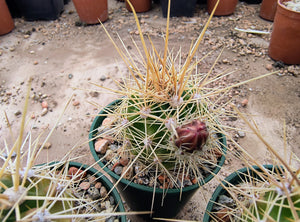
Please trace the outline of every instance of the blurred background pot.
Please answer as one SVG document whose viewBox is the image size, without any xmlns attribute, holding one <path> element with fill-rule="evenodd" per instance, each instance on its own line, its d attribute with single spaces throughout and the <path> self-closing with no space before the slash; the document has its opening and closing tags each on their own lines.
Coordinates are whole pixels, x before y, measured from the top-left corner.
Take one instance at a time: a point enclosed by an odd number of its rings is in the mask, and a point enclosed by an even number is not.
<svg viewBox="0 0 300 222">
<path fill-rule="evenodd" d="M 102 23 L 108 19 L 108 5 L 107 0 L 73 0 L 74 5 L 76 9 L 78 15 L 81 21 L 87 24 L 95 24 L 99 23 L 99 19 Z"/>
<path fill-rule="evenodd" d="M 8 33 L 14 29 L 14 22 L 8 8 L 6 3 L 5 0 L 0 0 L 0 35 L 3 35 Z"/>
<path fill-rule="evenodd" d="M 130 2 L 133 6 L 136 12 L 138 13 L 142 12 L 146 12 L 150 10 L 151 8 L 151 6 L 152 0 L 130 0 Z M 131 12 L 132 12 L 132 11 L 127 1 L 127 0 L 125 2 L 127 10 Z"/>
<path fill-rule="evenodd" d="M 18 9 L 19 9 L 21 14 L 25 19 L 30 21 L 39 20 L 55 20 L 59 17 L 63 10 L 64 5 L 64 1 L 62 0 L 42 0 L 44 1 L 38 0 L 18 0 L 20 1 L 15 1 L 17 4 Z"/>
<path fill-rule="evenodd" d="M 287 64 L 300 64 L 300 13 L 289 9 L 282 3 L 287 2 L 287 0 L 278 0 L 277 9 L 274 20 L 271 36 L 269 48 L 269 55 L 272 59 L 283 62 Z"/>
<path fill-rule="evenodd" d="M 220 0 L 218 5 L 214 14 L 216 16 L 221 16 L 230 15 L 234 13 L 236 6 L 238 2 L 238 0 Z M 207 10 L 210 15 L 214 7 L 217 2 L 217 0 L 207 0 Z"/>
<path fill-rule="evenodd" d="M 275 16 L 277 5 L 277 0 L 263 0 L 260 9 L 260 14 L 258 15 L 264 19 L 271 21 L 273 21 Z"/>
<path fill-rule="evenodd" d="M 170 17 L 178 17 L 182 16 L 191 17 L 194 15 L 195 8 L 196 6 L 197 0 L 173 0 L 171 1 L 170 12 Z M 167 18 L 168 4 L 168 0 L 162 0 L 160 1 L 163 15 L 163 17 Z"/>
<path fill-rule="evenodd" d="M 8 7 L 12 17 L 14 18 L 18 18 L 22 16 L 22 14 L 20 8 L 20 1 L 18 0 L 6 0 L 6 3 Z"/>
</svg>

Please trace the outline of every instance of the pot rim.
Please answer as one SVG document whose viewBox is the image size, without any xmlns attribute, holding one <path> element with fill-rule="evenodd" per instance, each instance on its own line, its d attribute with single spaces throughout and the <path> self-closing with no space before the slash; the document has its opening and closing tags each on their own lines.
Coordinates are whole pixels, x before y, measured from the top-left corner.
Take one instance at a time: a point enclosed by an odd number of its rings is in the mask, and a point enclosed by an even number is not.
<svg viewBox="0 0 300 222">
<path fill-rule="evenodd" d="M 277 2 L 278 6 L 279 6 L 283 9 L 288 11 L 292 13 L 295 13 L 300 15 L 300 12 L 295 11 L 290 9 L 286 7 L 286 6 L 282 3 L 287 2 L 291 0 L 277 0 Z"/>
<path fill-rule="evenodd" d="M 155 188 L 143 185 L 137 184 L 133 182 L 123 178 L 122 177 L 120 181 L 120 176 L 116 174 L 106 167 L 100 160 L 95 150 L 94 145 L 94 134 L 95 130 L 100 126 L 97 126 L 100 117 L 101 118 L 106 118 L 102 115 L 108 113 L 102 109 L 99 113 L 95 118 L 91 126 L 89 134 L 89 144 L 90 150 L 95 160 L 103 170 L 116 180 L 118 180 L 127 186 L 130 186 L 136 189 L 144 190 L 145 192 L 149 192 L 153 193 L 155 189 L 155 193 L 160 193 L 165 194 L 166 192 L 171 194 L 173 193 L 177 193 L 181 192 L 184 193 L 199 188 L 199 184 L 203 185 L 209 182 L 220 170 L 225 161 L 225 156 L 227 149 L 227 144 L 225 135 L 220 133 L 219 142 L 220 140 L 220 145 L 222 146 L 223 154 L 221 158 L 219 159 L 218 164 L 211 174 L 202 180 L 198 183 L 183 188 L 167 189 Z M 117 99 L 108 104 L 106 107 L 110 107 L 116 105 L 121 102 L 121 99 Z"/>
</svg>

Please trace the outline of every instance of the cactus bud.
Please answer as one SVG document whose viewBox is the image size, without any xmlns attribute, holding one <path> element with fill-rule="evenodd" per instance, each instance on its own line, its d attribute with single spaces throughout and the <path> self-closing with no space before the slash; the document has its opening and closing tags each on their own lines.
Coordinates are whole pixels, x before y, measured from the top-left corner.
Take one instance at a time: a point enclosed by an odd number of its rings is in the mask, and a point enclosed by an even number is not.
<svg viewBox="0 0 300 222">
<path fill-rule="evenodd" d="M 180 148 L 187 151 L 192 153 L 195 150 L 202 150 L 203 147 L 207 140 L 209 134 L 205 123 L 200 121 L 201 120 L 193 120 L 192 122 L 181 126 L 176 128 L 177 136 L 178 136 L 175 140 L 175 145 Z"/>
</svg>

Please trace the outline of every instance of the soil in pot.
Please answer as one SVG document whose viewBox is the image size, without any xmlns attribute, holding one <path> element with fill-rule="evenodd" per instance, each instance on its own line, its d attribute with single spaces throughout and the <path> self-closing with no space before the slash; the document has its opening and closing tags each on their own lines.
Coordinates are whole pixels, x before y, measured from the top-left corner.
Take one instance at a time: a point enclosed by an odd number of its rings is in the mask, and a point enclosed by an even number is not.
<svg viewBox="0 0 300 222">
<path fill-rule="evenodd" d="M 199 187 L 212 179 L 214 174 L 217 174 L 225 160 L 225 156 L 220 152 L 218 153 L 219 149 L 215 150 L 217 156 L 215 165 L 207 163 L 205 168 L 199 167 L 198 171 L 201 171 L 203 179 L 197 180 L 193 174 L 180 178 L 175 182 L 166 175 L 157 173 L 156 169 L 148 168 L 136 161 L 132 166 L 130 163 L 130 158 L 116 155 L 121 149 L 123 144 L 112 142 L 103 149 L 103 146 L 99 146 L 99 144 L 103 144 L 103 140 L 99 139 L 99 140 L 94 139 L 98 132 L 97 132 L 103 121 L 106 117 L 107 109 L 101 111 L 99 116 L 96 117 L 91 127 L 91 130 L 89 136 L 90 141 L 89 145 L 94 158 L 105 171 L 116 181 L 118 181 L 118 187 L 121 193 L 124 197 L 128 205 L 135 211 L 148 211 L 153 209 L 154 213 L 152 216 L 157 217 L 172 218 L 178 213 Z M 220 144 L 224 152 L 226 148 L 226 140 L 223 135 L 219 135 Z M 174 184 L 178 184 L 183 182 L 183 188 L 181 189 L 177 188 Z M 118 105 L 118 101 L 115 101 L 107 107 L 112 107 Z M 155 199 L 152 206 L 153 195 Z M 122 179 L 119 178 L 123 173 Z M 163 207 L 161 204 L 163 199 Z"/>
<path fill-rule="evenodd" d="M 234 13 L 236 6 L 238 2 L 238 0 L 220 0 L 218 5 L 215 11 L 214 15 L 217 16 L 221 16 L 230 15 Z M 207 3 L 207 10 L 209 14 L 211 14 L 217 2 L 217 0 L 208 0 Z"/>
<path fill-rule="evenodd" d="M 273 28 L 270 41 L 269 50 L 269 56 L 273 59 L 277 61 L 281 61 L 287 64 L 300 64 L 300 40 L 299 42 L 300 36 L 300 11 L 294 11 L 286 7 L 288 0 L 278 0 L 277 9 L 276 14 L 274 19 Z"/>
<path fill-rule="evenodd" d="M 152 0 L 130 0 L 130 2 L 134 8 L 134 9 L 137 13 L 146 12 L 150 10 L 151 8 Z M 127 1 L 125 0 L 125 4 L 128 11 L 132 12 L 131 8 Z"/>
<path fill-rule="evenodd" d="M 98 205 L 93 209 L 89 209 L 89 213 L 102 213 L 125 212 L 122 200 L 118 192 L 114 187 L 110 180 L 101 173 L 95 169 L 86 165 L 80 163 L 74 162 L 70 162 L 68 165 L 68 177 L 75 177 L 79 174 L 81 175 L 74 187 L 74 195 L 79 198 L 85 198 L 94 201 L 100 200 Z M 126 216 L 112 216 L 105 219 L 105 221 L 122 222 L 126 222 Z M 82 207 L 81 211 L 86 212 L 87 207 Z M 78 202 L 77 205 L 79 206 L 83 203 Z M 111 193 L 108 195 L 109 191 Z M 100 219 L 99 217 L 96 219 Z"/>
<path fill-rule="evenodd" d="M 2 35 L 6 34 L 10 32 L 14 29 L 14 22 L 12 18 L 8 8 L 6 4 L 5 0 L 0 0 L 0 35 Z"/>
<path fill-rule="evenodd" d="M 79 17 L 81 21 L 87 24 L 100 24 L 99 20 L 104 23 L 108 18 L 108 5 L 107 0 L 73 0 L 73 2 Z"/>
</svg>

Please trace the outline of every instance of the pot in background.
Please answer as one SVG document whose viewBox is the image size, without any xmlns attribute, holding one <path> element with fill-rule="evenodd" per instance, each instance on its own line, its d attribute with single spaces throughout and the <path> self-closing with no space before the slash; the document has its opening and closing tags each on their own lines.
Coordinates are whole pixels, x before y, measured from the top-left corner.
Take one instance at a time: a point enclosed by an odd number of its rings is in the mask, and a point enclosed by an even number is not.
<svg viewBox="0 0 300 222">
<path fill-rule="evenodd" d="M 214 15 L 217 16 L 221 16 L 230 15 L 234 13 L 236 6 L 238 2 L 238 0 L 220 0 L 218 5 L 215 11 Z M 209 14 L 211 14 L 217 2 L 217 0 L 207 0 L 207 10 Z"/>
<path fill-rule="evenodd" d="M 106 21 L 108 18 L 108 5 L 107 0 L 73 0 L 74 5 L 76 9 L 78 15 L 81 21 L 87 24 L 98 24 L 100 19 L 101 23 L 102 22 Z"/>
<path fill-rule="evenodd" d="M 19 6 L 20 12 L 21 10 L 21 14 L 25 19 L 29 21 L 40 20 L 55 20 L 59 17 L 63 10 L 64 4 L 63 0 L 42 0 L 44 1 L 38 0 L 20 0 L 15 2 L 20 5 Z"/>
<path fill-rule="evenodd" d="M 146 12 L 150 10 L 151 8 L 152 0 L 129 0 L 132 5 L 137 13 Z M 127 1 L 128 0 L 125 0 L 125 4 L 128 11 L 131 12 L 132 12 L 131 8 Z"/>
<path fill-rule="evenodd" d="M 260 8 L 260 14 L 258 15 L 264 19 L 271 21 L 273 21 L 275 16 L 277 5 L 277 0 L 263 0 L 261 5 Z"/>
<path fill-rule="evenodd" d="M 10 32 L 14 29 L 14 22 L 11 15 L 7 5 L 5 1 L 6 0 L 0 0 L 0 35 L 2 35 L 6 34 Z"/>
<path fill-rule="evenodd" d="M 287 64 L 300 64 L 300 12 L 293 11 L 287 8 L 282 4 L 288 0 L 278 0 L 277 6 L 277 10 L 275 16 L 273 25 L 273 29 L 271 35 L 269 47 L 269 56 L 273 59 L 277 61 L 281 61 Z"/>
<path fill-rule="evenodd" d="M 194 15 L 195 8 L 196 6 L 197 0 L 173 0 L 171 1 L 170 12 L 170 17 L 178 17 L 182 16 L 191 17 Z M 164 19 L 165 18 L 167 17 L 168 9 L 168 0 L 161 0 L 161 6 Z"/>
</svg>

